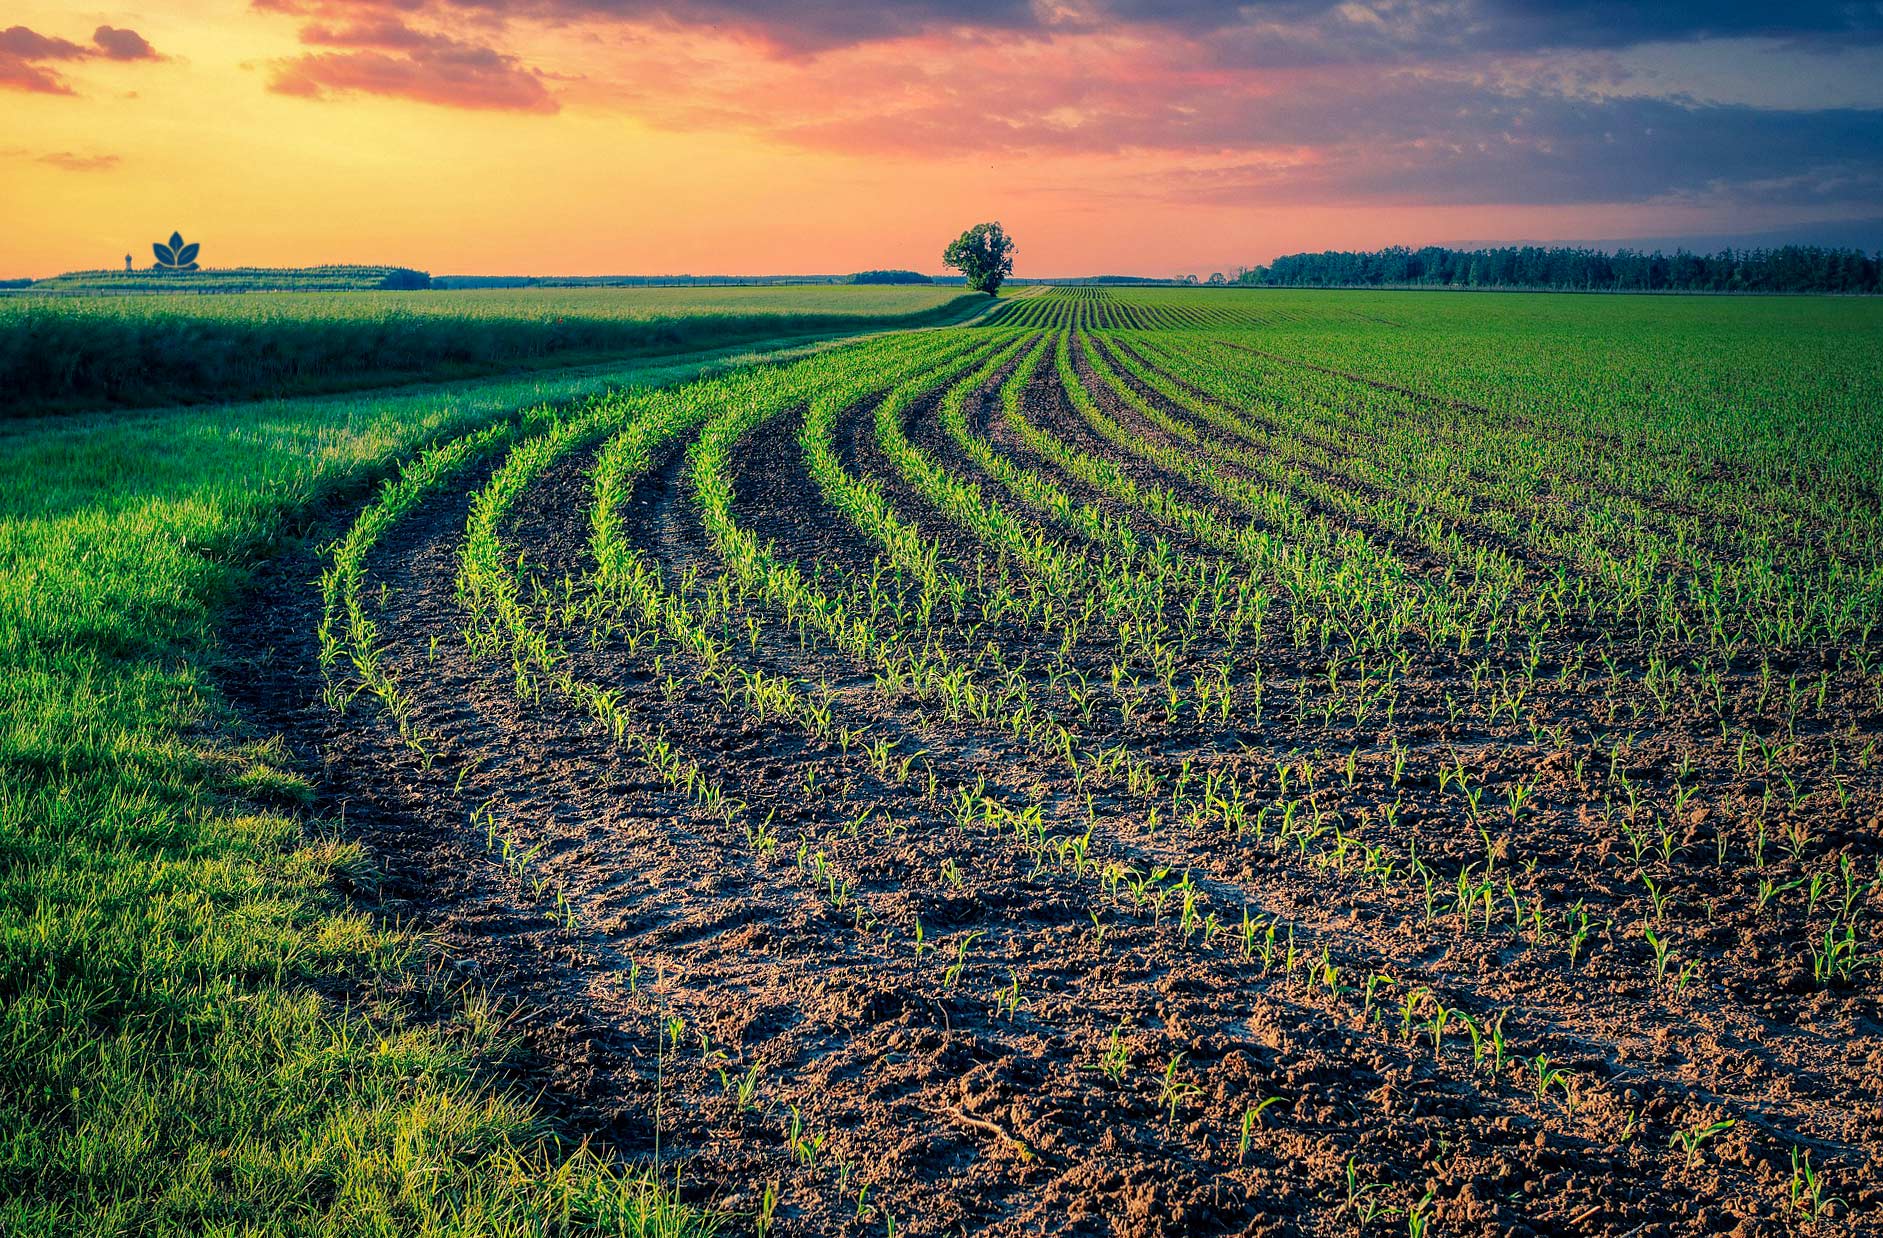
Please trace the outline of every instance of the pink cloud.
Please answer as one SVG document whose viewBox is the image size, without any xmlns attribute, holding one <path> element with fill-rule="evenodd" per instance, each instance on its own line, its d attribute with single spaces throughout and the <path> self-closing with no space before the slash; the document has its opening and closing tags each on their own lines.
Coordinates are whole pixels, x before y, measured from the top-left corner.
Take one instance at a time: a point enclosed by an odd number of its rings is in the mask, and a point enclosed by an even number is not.
<svg viewBox="0 0 1883 1238">
<path fill-rule="evenodd" d="M 357 50 L 309 54 L 276 63 L 270 89 L 279 93 L 309 98 L 358 93 L 403 98 L 436 105 L 467 109 L 555 113 L 560 106 L 545 86 L 541 76 L 514 57 L 491 48 L 438 38 L 397 52 L 369 46 Z"/>
<path fill-rule="evenodd" d="M 69 95 L 75 93 L 56 73 L 19 58 L 0 53 L 0 87 L 38 93 Z"/>
<path fill-rule="evenodd" d="M 500 16 L 428 9 L 426 0 L 252 0 L 253 7 L 307 18 L 298 35 L 305 46 L 329 49 L 275 62 L 271 89 L 278 93 L 309 98 L 362 94 L 407 99 L 434 105 L 480 111 L 557 112 L 561 105 L 545 84 L 550 78 L 516 55 L 485 42 L 471 41 L 458 35 L 468 24 L 498 36 L 505 26 Z"/>
<path fill-rule="evenodd" d="M 66 62 L 97 58 L 122 61 L 162 59 L 148 42 L 135 31 L 103 25 L 94 30 L 92 45 L 86 46 L 61 37 L 45 35 L 23 26 L 16 25 L 0 31 L 0 87 L 40 93 L 69 95 L 75 93 L 59 73 L 47 67 L 44 62 Z"/>
<path fill-rule="evenodd" d="M 418 31 L 396 18 L 382 18 L 370 21 L 346 22 L 336 25 L 313 23 L 304 26 L 300 32 L 300 42 L 310 45 L 347 48 L 412 49 L 434 46 L 447 41 L 438 36 Z"/>
<path fill-rule="evenodd" d="M 464 108 L 554 112 L 564 105 L 625 114 L 675 132 L 733 132 L 781 145 L 851 157 L 981 161 L 1073 177 L 1088 196 L 1150 197 L 1226 206 L 1339 202 L 1584 204 L 1647 201 L 1785 184 L 1799 201 L 1862 200 L 1883 182 L 1883 109 L 1782 110 L 1700 104 L 1685 96 L 1649 97 L 1600 89 L 1587 70 L 1531 47 L 1516 49 L 1509 21 L 1481 38 L 1408 10 L 1401 22 L 1372 21 L 1365 6 L 1307 3 L 1272 6 L 1108 0 L 1047 5 L 1011 0 L 735 4 L 728 0 L 253 0 L 303 18 L 302 42 L 325 50 L 279 64 L 274 89 L 293 94 L 375 93 Z M 1551 45 L 1602 46 L 1592 28 L 1545 22 Z"/>
<path fill-rule="evenodd" d="M 994 40 L 963 32 L 927 35 L 867 46 L 839 48 L 807 59 L 770 57 L 732 40 L 663 38 L 625 41 L 607 48 L 611 72 L 596 67 L 570 99 L 625 110 L 651 123 L 678 130 L 729 127 L 815 149 L 852 153 L 934 155 L 938 153 L 1105 154 L 1144 150 L 1195 151 L 1250 144 L 1246 134 L 1226 135 L 1217 123 L 1226 111 L 1244 111 L 1293 88 L 1299 74 L 1281 71 L 1252 74 L 1215 66 L 1199 44 L 1148 28 Z"/>
<path fill-rule="evenodd" d="M 138 60 L 155 60 L 160 58 L 148 41 L 134 30 L 114 28 L 108 25 L 100 25 L 94 33 L 92 40 L 102 55 L 110 59 L 123 61 Z"/>
<path fill-rule="evenodd" d="M 23 26 L 16 25 L 0 32 L 0 55 L 6 55 L 25 60 L 52 60 L 75 59 L 89 54 L 88 49 L 66 39 L 43 35 Z"/>
<path fill-rule="evenodd" d="M 64 151 L 39 154 L 38 161 L 67 171 L 84 172 L 107 171 L 121 164 L 121 157 L 114 154 L 90 155 Z"/>
</svg>

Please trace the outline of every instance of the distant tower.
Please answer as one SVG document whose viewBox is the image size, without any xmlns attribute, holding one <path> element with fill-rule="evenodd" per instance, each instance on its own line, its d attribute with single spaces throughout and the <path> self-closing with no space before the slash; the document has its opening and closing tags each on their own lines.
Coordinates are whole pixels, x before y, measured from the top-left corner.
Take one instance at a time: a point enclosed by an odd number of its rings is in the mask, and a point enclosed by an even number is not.
<svg viewBox="0 0 1883 1238">
<path fill-rule="evenodd" d="M 133 259 L 132 255 L 127 253 L 124 258 L 125 270 L 128 274 L 133 268 Z"/>
</svg>

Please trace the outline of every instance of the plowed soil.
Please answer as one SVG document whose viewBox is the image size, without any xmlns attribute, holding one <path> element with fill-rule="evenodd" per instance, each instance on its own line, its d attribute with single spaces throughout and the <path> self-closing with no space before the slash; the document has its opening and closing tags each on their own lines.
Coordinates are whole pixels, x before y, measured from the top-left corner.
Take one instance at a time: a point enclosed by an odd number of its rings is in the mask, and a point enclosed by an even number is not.
<svg viewBox="0 0 1883 1238">
<path fill-rule="evenodd" d="M 678 653 L 571 635 L 571 667 L 653 719 L 776 836 L 771 848 L 669 786 L 579 710 L 545 694 L 519 698 L 510 668 L 468 655 L 455 582 L 474 476 L 397 523 L 371 556 L 369 588 L 388 672 L 410 695 L 430 756 L 409 747 L 366 697 L 339 715 L 322 703 L 312 556 L 263 584 L 231 641 L 230 692 L 257 729 L 284 735 L 315 773 L 325 809 L 378 855 L 386 880 L 362 900 L 434 931 L 465 972 L 513 1004 L 531 1054 L 517 1069 L 572 1132 L 660 1165 L 688 1197 L 771 1219 L 779 1235 L 905 1234 L 1280 1235 L 1406 1233 L 1413 1208 L 1436 1236 L 1873 1233 L 1883 1200 L 1883 1037 L 1874 975 L 1842 987 L 1815 985 L 1791 923 L 1745 899 L 1750 838 L 1728 835 L 1728 863 L 1711 863 L 1720 835 L 1760 790 L 1703 741 L 1718 725 L 1697 711 L 1641 726 L 1627 759 L 1651 792 L 1682 779 L 1701 788 L 1680 820 L 1677 893 L 1657 910 L 1640 874 L 1657 870 L 1590 818 L 1589 770 L 1516 727 L 1448 713 L 1472 660 L 1425 650 L 1412 659 L 1395 721 L 1327 716 L 1292 686 L 1324 679 L 1325 657 L 1287 641 L 1284 613 L 1260 654 L 1275 695 L 1263 719 L 1098 715 L 1088 736 L 1180 763 L 1205 756 L 1279 803 L 1277 763 L 1313 765 L 1312 801 L 1356 835 L 1491 879 L 1495 926 L 1460 917 L 1447 887 L 1430 894 L 1246 836 L 1186 829 L 1119 787 L 1076 788 L 1061 764 L 997 727 L 942 720 L 912 697 L 883 692 L 866 666 L 783 625 L 754 598 L 736 638 L 740 663 L 829 688 L 836 718 L 924 758 L 941 783 L 1034 797 L 1092 825 L 1092 846 L 1144 870 L 1187 872 L 1221 920 L 1193 931 L 1174 905 L 1129 909 L 1013 837 L 962 824 L 919 785 L 719 693 Z M 739 445 L 734 516 L 806 570 L 854 581 L 873 571 L 878 550 L 827 503 L 805 468 L 795 413 L 772 419 Z M 675 582 L 724 570 L 694 504 L 683 441 L 668 445 L 630 497 L 626 533 Z M 547 584 L 586 575 L 591 453 L 575 453 L 534 486 L 503 533 Z M 1848 809 L 1814 813 L 1796 857 L 1773 835 L 1763 870 L 1780 886 L 1843 851 L 1867 877 L 1878 853 L 1873 772 L 1852 771 Z M 866 404 L 841 418 L 837 441 L 846 468 L 875 479 L 964 575 L 985 551 L 910 490 L 881 452 Z M 968 403 L 969 423 L 1003 454 L 1191 555 L 1222 556 L 1050 468 L 1002 423 L 999 374 Z M 1108 452 L 1069 404 L 1049 363 L 1026 394 L 1024 414 L 1080 451 Z M 1434 773 L 1446 753 L 1464 756 L 1482 786 L 1534 778 L 1535 808 L 1511 813 L 1488 791 L 1475 821 Z M 1809 1230 L 1792 1201 L 1793 1149 L 1807 1150 L 1845 1206 Z M 1572 962 L 1563 923 L 1537 933 L 1512 926 L 1504 881 L 1523 873 L 1510 897 L 1587 914 L 1588 934 Z M 932 397 L 907 411 L 908 433 L 949 468 L 996 490 L 938 426 Z M 1290 962 L 1233 947 L 1243 911 L 1292 928 L 1302 956 Z M 1058 638 L 1027 628 L 973 632 L 963 623 L 942 634 L 960 650 L 990 639 L 1040 665 Z M 1680 985 L 1645 962 L 1643 923 L 1695 969 Z M 1202 507 L 1223 501 L 1136 458 L 1127 471 Z M 1571 687 L 1545 687 L 1534 707 L 1543 723 L 1588 711 Z M 1169 437 L 1111 394 L 1104 410 L 1150 443 Z M 1419 573 L 1443 570 L 1435 553 L 1373 529 Z M 1875 708 L 1856 696 L 1829 705 L 1875 733 Z M 1132 390 L 1209 436 L 1221 437 L 1139 382 Z M 1689 1150 L 1673 1140 L 1720 1120 L 1733 1122 Z M 1827 753 L 1829 725 L 1807 724 L 1800 744 Z M 1499 1017 L 1509 1056 L 1492 1060 L 1489 1027 Z M 1093 634 L 1080 654 L 1101 675 L 1106 655 Z M 1031 512 L 1062 543 L 1075 534 Z M 1395 778 L 1393 747 L 1415 754 Z"/>
</svg>

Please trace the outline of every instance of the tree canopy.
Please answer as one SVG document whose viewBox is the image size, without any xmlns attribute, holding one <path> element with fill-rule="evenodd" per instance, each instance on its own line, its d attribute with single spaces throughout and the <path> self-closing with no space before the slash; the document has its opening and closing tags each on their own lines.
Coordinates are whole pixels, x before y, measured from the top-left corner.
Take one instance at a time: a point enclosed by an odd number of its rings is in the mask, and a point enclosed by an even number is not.
<svg viewBox="0 0 1883 1238">
<path fill-rule="evenodd" d="M 1468 250 L 1395 247 L 1377 251 L 1288 255 L 1238 274 L 1238 283 L 1277 286 L 1393 286 L 1512 287 L 1590 290 L 1644 290 L 1875 293 L 1883 290 L 1883 255 L 1871 256 L 1859 250 L 1806 246 L 1729 250 L 1709 255 L 1621 250 L 1613 253 L 1581 248 L 1524 246 Z"/>
<path fill-rule="evenodd" d="M 1004 279 L 1012 274 L 1015 243 L 1006 235 L 999 221 L 974 225 L 947 246 L 942 256 L 944 264 L 963 273 L 968 289 L 995 294 Z"/>
<path fill-rule="evenodd" d="M 874 269 L 853 273 L 846 282 L 856 285 L 905 285 L 930 284 L 934 282 L 930 276 L 915 271 L 902 269 Z"/>
</svg>

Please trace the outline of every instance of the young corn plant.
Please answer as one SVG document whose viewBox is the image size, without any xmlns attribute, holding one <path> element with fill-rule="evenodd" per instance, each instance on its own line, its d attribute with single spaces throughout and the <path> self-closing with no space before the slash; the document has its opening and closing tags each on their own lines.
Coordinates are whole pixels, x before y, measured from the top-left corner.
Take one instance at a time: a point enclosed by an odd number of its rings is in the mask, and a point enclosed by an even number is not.
<svg viewBox="0 0 1883 1238">
<path fill-rule="evenodd" d="M 1721 1119 L 1710 1122 L 1701 1122 L 1682 1130 L 1677 1131 L 1670 1137 L 1669 1145 L 1683 1151 L 1685 1158 L 1685 1168 L 1690 1171 L 1697 1166 L 1702 1149 L 1708 1142 L 1737 1126 L 1737 1119 Z"/>
<path fill-rule="evenodd" d="M 1202 1096 L 1203 1092 L 1202 1086 L 1182 1072 L 1185 1054 L 1175 1051 L 1166 1062 L 1160 1078 L 1157 1099 L 1158 1106 L 1165 1111 L 1167 1125 L 1174 1124 L 1178 1109 Z"/>
</svg>

